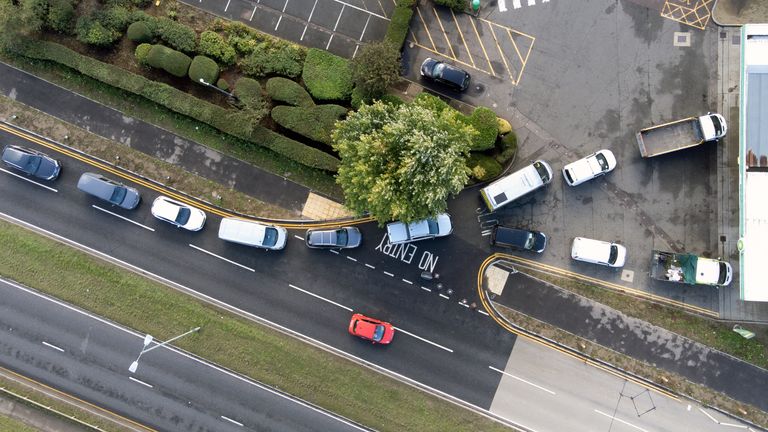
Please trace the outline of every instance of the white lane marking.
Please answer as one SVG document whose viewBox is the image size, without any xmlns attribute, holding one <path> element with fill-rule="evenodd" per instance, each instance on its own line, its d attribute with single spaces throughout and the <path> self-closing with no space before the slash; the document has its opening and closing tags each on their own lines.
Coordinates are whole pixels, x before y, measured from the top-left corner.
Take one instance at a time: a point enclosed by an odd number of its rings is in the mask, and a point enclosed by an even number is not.
<svg viewBox="0 0 768 432">
<path fill-rule="evenodd" d="M 274 30 L 276 31 L 278 28 L 282 19 L 283 15 L 280 15 L 280 16 Z"/>
<path fill-rule="evenodd" d="M 461 305 L 465 307 L 469 308 L 469 305 L 467 303 L 463 302 L 457 302 Z"/>
<path fill-rule="evenodd" d="M 426 287 L 423 286 L 419 287 L 423 290 L 424 290 L 428 292 L 432 292 L 432 290 Z"/>
<path fill-rule="evenodd" d="M 129 377 L 129 380 L 133 381 L 137 383 L 145 386 L 151 388 L 153 388 L 153 386 L 147 383 L 137 379 L 133 377 Z"/>
<path fill-rule="evenodd" d="M 486 316 L 489 316 L 489 314 L 483 310 L 478 309 L 478 312 Z"/>
<path fill-rule="evenodd" d="M 712 421 L 715 423 L 719 423 L 719 421 L 717 420 L 712 416 L 701 408 L 699 406 L 699 411 L 703 413 L 706 416 Z"/>
<path fill-rule="evenodd" d="M 506 12 L 507 10 L 505 0 L 499 0 L 498 4 L 499 6 L 499 11 L 502 12 Z"/>
<path fill-rule="evenodd" d="M 290 0 L 286 0 L 283 8 L 281 12 L 283 12 L 284 13 L 287 7 L 288 1 Z"/>
<path fill-rule="evenodd" d="M 290 287 L 307 294 L 322 300 L 339 307 L 347 310 L 351 312 L 354 310 L 350 308 L 329 299 L 327 299 L 323 297 L 311 292 L 303 289 L 291 284 L 289 284 Z"/>
<path fill-rule="evenodd" d="M 307 24 L 305 25 L 304 29 L 300 38 L 300 41 L 303 41 L 308 25 L 311 21 L 313 14 L 317 4 L 317 0 L 315 0 L 309 16 L 307 20 Z"/>
<path fill-rule="evenodd" d="M 471 409 L 489 419 L 496 420 L 500 419 L 510 425 L 522 427 L 533 430 L 511 420 L 416 380 L 347 352 L 252 313 L 240 309 L 183 285 L 101 252 L 29 223 L 0 212 L 0 216 L 13 220 L 19 224 L 34 228 L 62 241 L 70 242 L 93 254 L 112 261 L 123 267 L 155 279 L 180 291 L 209 302 L 230 312 L 251 320 L 260 324 L 269 326 L 313 345 L 347 357 L 360 364 L 382 372 L 442 397 L 452 402 Z M 301 399 L 287 395 L 274 389 L 179 350 L 171 345 L 164 345 L 163 348 L 245 383 L 266 391 L 277 396 L 361 431 L 368 430 L 307 403 Z M 138 339 L 144 339 L 145 335 L 121 326 L 85 311 L 12 282 L 0 278 L 0 282 L 50 302 L 134 336 Z"/>
<path fill-rule="evenodd" d="M 120 215 L 105 209 L 95 205 L 91 206 L 96 209 L 121 219 L 136 225 L 147 230 L 154 232 L 155 230 L 152 228 L 139 223 Z"/>
<path fill-rule="evenodd" d="M 333 37 L 334 37 L 335 33 L 332 33 L 327 44 L 325 49 L 328 50 L 332 41 Z"/>
<path fill-rule="evenodd" d="M 360 36 L 359 41 L 362 41 L 364 35 L 370 20 L 371 16 L 369 14 L 365 24 Z"/>
<path fill-rule="evenodd" d="M 343 5 L 343 7 L 349 7 L 374 16 L 382 19 L 388 21 L 392 21 L 384 15 L 380 15 L 376 13 L 372 12 L 368 10 L 340 0 L 332 0 L 336 3 Z"/>
<path fill-rule="evenodd" d="M 413 285 L 413 282 L 403 278 L 402 281 L 408 284 Z"/>
<path fill-rule="evenodd" d="M 371 269 L 375 269 L 375 266 L 373 266 L 369 264 L 366 263 L 365 266 L 371 268 Z"/>
<path fill-rule="evenodd" d="M 65 352 L 65 350 L 59 347 L 49 343 L 45 341 L 42 341 L 42 344 L 49 347 L 59 351 L 61 352 Z"/>
<path fill-rule="evenodd" d="M 16 177 L 44 188 L 54 192 L 58 192 L 58 190 L 48 186 L 42 184 L 20 175 L 2 168 L 0 168 L 0 170 Z"/>
<path fill-rule="evenodd" d="M 354 258 L 350 256 L 346 256 L 346 258 L 352 261 L 357 262 L 357 259 Z"/>
<path fill-rule="evenodd" d="M 394 274 L 384 271 L 383 273 L 391 277 L 394 277 Z"/>
<path fill-rule="evenodd" d="M 528 6 L 534 6 L 535 4 L 535 0 L 528 0 L 527 3 Z"/>
<path fill-rule="evenodd" d="M 209 255 L 217 258 L 229 263 L 250 271 L 255 273 L 255 269 L 248 267 L 244 265 L 228 259 L 201 248 L 192 244 L 188 245 L 193 248 Z"/>
<path fill-rule="evenodd" d="M 294 235 L 295 238 L 299 240 L 304 241 L 305 239 L 303 237 L 296 235 Z"/>
<path fill-rule="evenodd" d="M 232 0 L 228 0 L 224 10 L 224 12 L 226 12 L 230 4 L 230 1 Z"/>
<path fill-rule="evenodd" d="M 331 249 L 329 250 L 332 254 L 333 253 L 338 255 L 339 253 L 339 251 Z"/>
<path fill-rule="evenodd" d="M 453 353 L 453 350 L 424 338 L 423 338 L 412 333 L 406 331 L 401 328 L 397 327 L 395 327 L 395 329 L 403 333 L 415 338 L 444 350 Z"/>
<path fill-rule="evenodd" d="M 521 8 L 521 4 L 520 0 L 513 0 L 513 7 L 514 9 L 518 9 Z"/>
<path fill-rule="evenodd" d="M 627 422 L 616 417 L 602 412 L 596 409 L 594 411 L 599 414 L 617 421 L 626 425 L 634 428 L 643 432 L 647 432 L 648 431 L 644 429 Z"/>
<path fill-rule="evenodd" d="M 449 299 L 449 297 L 443 294 L 439 294 L 439 296 L 445 299 Z"/>
<path fill-rule="evenodd" d="M 489 365 L 489 369 L 493 370 L 502 374 L 510 377 L 537 388 L 553 395 L 557 395 L 556 394 L 555 392 L 538 385 L 537 385 L 526 380 L 501 370 Z"/>
<path fill-rule="evenodd" d="M 254 8 L 252 13 L 249 19 L 249 21 L 253 21 L 252 20 L 255 15 L 255 13 L 257 9 L 257 5 L 254 5 Z"/>
<path fill-rule="evenodd" d="M 333 29 L 334 33 L 335 32 L 337 28 L 340 21 L 340 19 L 346 6 L 346 4 L 345 3 L 342 7 L 341 11 L 340 11 Z M 330 44 L 330 41 L 329 42 Z"/>
<path fill-rule="evenodd" d="M 225 420 L 241 427 L 245 426 L 243 425 L 245 424 L 236 421 L 232 419 L 222 415 L 220 417 Z"/>
<path fill-rule="evenodd" d="M 359 44 L 356 44 L 355 49 L 353 53 L 352 59 L 353 57 L 353 60 L 356 56 L 356 52 L 357 53 L 360 46 Z"/>
</svg>

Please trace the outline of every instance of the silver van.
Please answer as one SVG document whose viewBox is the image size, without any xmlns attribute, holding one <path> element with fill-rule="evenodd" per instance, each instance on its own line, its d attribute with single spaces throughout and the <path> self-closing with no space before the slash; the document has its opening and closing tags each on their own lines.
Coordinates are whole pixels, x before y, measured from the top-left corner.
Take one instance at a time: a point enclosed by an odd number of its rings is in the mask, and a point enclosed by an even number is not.
<svg viewBox="0 0 768 432">
<path fill-rule="evenodd" d="M 223 240 L 249 246 L 263 248 L 273 250 L 279 250 L 284 248 L 286 244 L 287 234 L 287 230 L 282 227 L 262 224 L 257 222 L 234 218 L 224 218 L 221 222 L 218 234 L 218 237 Z"/>
<path fill-rule="evenodd" d="M 550 166 L 547 162 L 541 160 L 537 160 L 532 164 L 527 166 L 507 176 L 495 181 L 481 190 L 480 192 L 483 199 L 490 211 L 494 211 L 507 204 L 550 183 L 553 177 L 553 172 Z"/>
<path fill-rule="evenodd" d="M 128 210 L 136 209 L 140 201 L 140 194 L 135 188 L 127 186 L 96 173 L 87 172 L 82 174 L 77 184 L 77 188 L 84 192 L 115 205 Z"/>
</svg>

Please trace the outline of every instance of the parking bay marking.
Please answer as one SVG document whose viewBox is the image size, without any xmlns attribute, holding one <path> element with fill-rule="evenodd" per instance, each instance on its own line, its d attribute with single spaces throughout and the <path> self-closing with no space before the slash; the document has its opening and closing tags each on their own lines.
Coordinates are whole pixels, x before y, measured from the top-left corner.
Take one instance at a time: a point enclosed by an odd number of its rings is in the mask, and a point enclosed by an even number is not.
<svg viewBox="0 0 768 432">
<path fill-rule="evenodd" d="M 502 374 L 510 377 L 537 388 L 553 395 L 556 395 L 556 393 L 552 391 L 523 379 L 489 365 L 489 369 L 493 370 Z"/>
<path fill-rule="evenodd" d="M 147 383 L 137 379 L 133 377 L 129 377 L 129 380 L 133 381 L 149 388 L 153 388 L 153 386 Z"/>
<path fill-rule="evenodd" d="M 49 190 L 57 193 L 59 191 L 58 190 L 48 186 L 42 184 L 15 173 L 12 172 L 2 168 L 0 168 L 0 170 L 16 177 L 26 181 L 34 184 L 38 186 Z"/>
<path fill-rule="evenodd" d="M 42 341 L 42 344 L 49 347 L 61 352 L 65 352 L 65 350 L 59 347 L 49 343 L 45 341 Z"/>
<path fill-rule="evenodd" d="M 255 269 L 246 266 L 218 255 L 206 250 L 192 244 L 188 245 L 193 248 L 209 255 L 220 259 L 224 261 L 242 268 L 248 270 L 255 273 Z"/>
<path fill-rule="evenodd" d="M 303 289 L 291 284 L 289 284 L 290 287 L 309 295 L 317 298 L 344 309 L 350 311 L 348 312 L 353 312 L 353 309 L 331 300 L 318 295 L 309 291 Z"/>
<path fill-rule="evenodd" d="M 110 211 L 95 205 L 92 205 L 93 208 L 114 216 L 126 221 L 134 224 L 140 227 L 153 232 L 156 231 L 152 228 L 144 225 L 125 217 Z"/>
<path fill-rule="evenodd" d="M 397 327 L 395 327 L 396 330 L 403 333 L 422 341 L 430 344 L 446 351 L 453 353 L 453 350 L 451 349 L 436 343 L 421 337 Z"/>
</svg>

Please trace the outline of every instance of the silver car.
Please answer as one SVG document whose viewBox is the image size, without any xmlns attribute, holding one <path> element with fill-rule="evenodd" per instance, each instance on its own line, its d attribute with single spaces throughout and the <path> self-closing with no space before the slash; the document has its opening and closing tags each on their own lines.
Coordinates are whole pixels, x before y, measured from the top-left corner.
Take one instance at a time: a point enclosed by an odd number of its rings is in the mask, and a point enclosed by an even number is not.
<svg viewBox="0 0 768 432">
<path fill-rule="evenodd" d="M 78 182 L 77 187 L 82 191 L 115 205 L 128 210 L 136 209 L 140 201 L 140 194 L 135 188 L 129 187 L 98 174 L 87 172 L 82 174 Z"/>
<path fill-rule="evenodd" d="M 311 248 L 325 248 L 336 249 L 353 248 L 358 247 L 361 243 L 362 236 L 358 228 L 354 227 L 343 227 L 332 229 L 313 229 L 307 230 L 305 237 L 306 245 Z"/>
</svg>

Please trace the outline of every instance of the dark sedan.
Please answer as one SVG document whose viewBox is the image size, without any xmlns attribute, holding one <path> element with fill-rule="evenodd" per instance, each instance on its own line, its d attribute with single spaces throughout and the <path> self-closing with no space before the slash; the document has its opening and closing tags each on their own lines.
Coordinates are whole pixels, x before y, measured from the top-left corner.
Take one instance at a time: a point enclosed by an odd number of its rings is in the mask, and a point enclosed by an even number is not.
<svg viewBox="0 0 768 432">
<path fill-rule="evenodd" d="M 61 167 L 58 161 L 38 151 L 20 146 L 9 145 L 4 148 L 2 155 L 2 161 L 7 165 L 23 172 L 31 176 L 45 180 L 53 180 L 57 178 L 60 172 Z"/>
<path fill-rule="evenodd" d="M 465 91 L 469 86 L 471 77 L 469 73 L 461 69 L 441 61 L 430 58 L 427 58 L 422 64 L 420 69 L 421 75 L 434 81 L 448 86 L 458 91 Z"/>
<path fill-rule="evenodd" d="M 511 228 L 499 225 L 495 225 L 492 231 L 490 243 L 495 246 L 539 253 L 543 252 L 547 243 L 547 239 L 546 235 L 538 231 L 534 231 L 525 229 Z"/>
<path fill-rule="evenodd" d="M 358 247 L 361 243 L 362 236 L 358 228 L 354 227 L 343 227 L 334 229 L 311 229 L 306 232 L 305 240 L 308 247 L 313 248 L 327 248 L 331 249 L 352 248 Z"/>
</svg>

